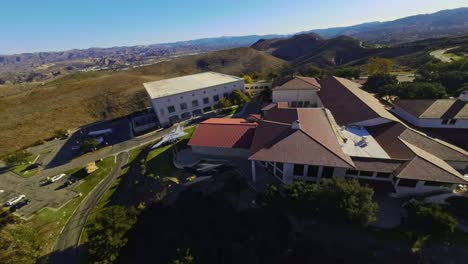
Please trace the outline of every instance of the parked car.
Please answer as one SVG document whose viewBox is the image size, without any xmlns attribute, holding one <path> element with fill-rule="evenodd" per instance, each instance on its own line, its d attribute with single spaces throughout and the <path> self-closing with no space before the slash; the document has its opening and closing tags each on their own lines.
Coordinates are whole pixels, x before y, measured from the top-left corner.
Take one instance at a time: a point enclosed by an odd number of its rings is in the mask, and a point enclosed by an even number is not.
<svg viewBox="0 0 468 264">
<path fill-rule="evenodd" d="M 10 212 L 15 212 L 17 210 L 30 203 L 30 200 L 28 199 L 24 199 L 22 200 L 10 207 Z"/>
<path fill-rule="evenodd" d="M 65 186 L 69 186 L 74 184 L 77 180 L 77 179 L 72 177 L 70 178 L 65 182 Z"/>
<path fill-rule="evenodd" d="M 63 173 L 55 176 L 52 177 L 52 179 L 51 177 L 49 181 L 52 183 L 59 181 L 61 179 L 67 175 Z"/>
<path fill-rule="evenodd" d="M 19 196 L 14 197 L 9 200 L 4 204 L 7 206 L 11 206 L 19 202 L 25 198 L 27 196 L 23 195 L 19 195 Z"/>
</svg>

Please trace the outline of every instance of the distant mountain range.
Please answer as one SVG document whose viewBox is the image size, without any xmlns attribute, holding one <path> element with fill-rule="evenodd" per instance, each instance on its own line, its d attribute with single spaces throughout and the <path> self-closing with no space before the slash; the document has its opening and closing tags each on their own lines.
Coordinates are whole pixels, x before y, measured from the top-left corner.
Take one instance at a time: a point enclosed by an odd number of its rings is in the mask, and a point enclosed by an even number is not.
<svg viewBox="0 0 468 264">
<path fill-rule="evenodd" d="M 459 35 L 468 33 L 468 7 L 445 10 L 430 14 L 424 14 L 407 17 L 391 21 L 383 22 L 373 22 L 360 24 L 351 26 L 322 29 L 309 30 L 301 33 L 308 33 L 313 32 L 323 37 L 328 38 L 344 35 L 353 37 L 370 43 L 385 44 L 391 44 L 400 43 L 424 39 Z"/>
<path fill-rule="evenodd" d="M 11 55 L 0 55 L 0 85 L 6 81 L 15 82 L 23 82 L 40 81 L 72 72 L 83 70 L 124 70 L 132 66 L 152 64 L 179 56 L 238 47 L 247 47 L 262 39 L 284 39 L 294 35 L 276 35 L 257 35 L 208 38 L 142 46 L 102 48 L 94 48 L 56 52 L 49 52 L 27 53 Z M 344 27 L 311 30 L 299 33 L 299 37 L 292 39 L 299 42 L 303 38 L 317 38 L 311 47 L 310 42 L 306 41 L 296 50 L 291 50 L 279 57 L 290 60 L 322 45 L 326 42 L 330 45 L 334 46 L 333 50 L 339 55 L 332 64 L 341 64 L 346 61 L 355 59 L 355 54 L 344 54 L 351 51 L 359 55 L 363 53 L 367 54 L 369 50 L 363 50 L 362 42 L 370 44 L 382 44 L 389 45 L 430 38 L 448 37 L 457 35 L 468 34 L 468 8 L 457 8 L 459 9 L 445 10 L 430 14 L 412 16 L 386 22 L 374 22 Z M 335 38 L 339 36 L 348 36 L 354 39 L 344 38 Z M 281 48 L 276 53 L 284 53 L 285 48 Z M 257 50 L 266 50 L 257 45 Z M 313 35 L 302 35 L 302 33 L 313 33 Z M 273 45 L 281 45 L 281 41 Z M 326 60 L 323 64 L 329 64 Z M 348 48 L 343 48 L 343 44 Z M 355 47 L 350 50 L 351 46 Z"/>
</svg>

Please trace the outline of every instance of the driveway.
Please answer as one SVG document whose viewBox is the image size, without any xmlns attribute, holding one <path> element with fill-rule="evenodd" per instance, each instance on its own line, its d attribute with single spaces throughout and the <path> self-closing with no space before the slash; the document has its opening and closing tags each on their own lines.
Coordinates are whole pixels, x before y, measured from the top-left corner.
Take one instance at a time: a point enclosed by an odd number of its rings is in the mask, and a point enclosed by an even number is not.
<svg viewBox="0 0 468 264">
<path fill-rule="evenodd" d="M 81 250 L 75 249 L 78 247 L 81 235 L 86 223 L 88 217 L 94 207 L 102 196 L 111 186 L 114 181 L 120 176 L 122 167 L 127 163 L 129 157 L 127 152 L 122 152 L 117 157 L 116 165 L 108 176 L 88 195 L 71 217 L 62 231 L 55 245 L 54 252 L 51 257 L 51 263 L 79 263 Z"/>
</svg>

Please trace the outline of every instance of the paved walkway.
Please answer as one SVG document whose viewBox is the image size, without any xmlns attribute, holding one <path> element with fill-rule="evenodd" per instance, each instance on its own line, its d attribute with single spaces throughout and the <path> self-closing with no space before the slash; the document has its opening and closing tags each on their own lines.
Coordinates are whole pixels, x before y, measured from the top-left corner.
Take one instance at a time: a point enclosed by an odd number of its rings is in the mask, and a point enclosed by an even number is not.
<svg viewBox="0 0 468 264">
<path fill-rule="evenodd" d="M 83 230 L 85 226 L 88 217 L 92 210 L 96 205 L 102 196 L 111 186 L 116 179 L 120 176 L 122 167 L 127 163 L 129 157 L 127 152 L 122 152 L 117 156 L 115 165 L 112 171 L 85 199 L 71 217 L 62 231 L 56 243 L 54 250 L 55 251 L 50 258 L 50 263 L 79 263 L 81 257 L 79 256 L 82 252 L 82 250 L 77 250 Z"/>
</svg>

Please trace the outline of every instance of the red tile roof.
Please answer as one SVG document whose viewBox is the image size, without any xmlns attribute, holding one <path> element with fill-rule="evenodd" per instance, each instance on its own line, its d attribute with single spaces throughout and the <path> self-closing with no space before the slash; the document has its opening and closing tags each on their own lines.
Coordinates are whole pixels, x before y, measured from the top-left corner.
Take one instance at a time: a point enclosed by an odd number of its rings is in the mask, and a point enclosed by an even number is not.
<svg viewBox="0 0 468 264">
<path fill-rule="evenodd" d="M 252 123 L 248 122 L 244 119 L 226 118 L 211 118 L 199 124 L 187 145 L 194 146 L 216 147 L 227 148 L 240 148 L 249 149 L 251 145 L 257 123 Z"/>
</svg>

